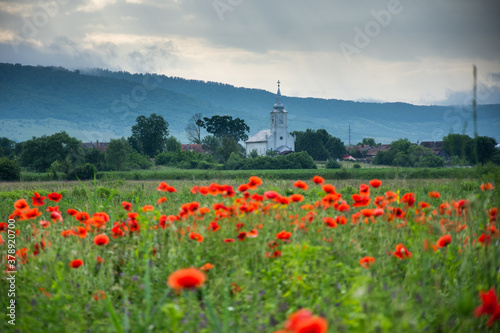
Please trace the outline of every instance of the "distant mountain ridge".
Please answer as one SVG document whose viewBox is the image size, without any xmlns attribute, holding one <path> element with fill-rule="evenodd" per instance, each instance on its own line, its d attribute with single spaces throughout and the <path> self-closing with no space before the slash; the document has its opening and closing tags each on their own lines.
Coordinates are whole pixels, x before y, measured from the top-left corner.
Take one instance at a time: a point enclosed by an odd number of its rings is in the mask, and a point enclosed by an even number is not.
<svg viewBox="0 0 500 333">
<path fill-rule="evenodd" d="M 269 113 L 275 101 L 275 93 L 259 89 L 239 88 L 227 84 L 190 80 L 162 75 L 134 74 L 97 69 L 83 69 L 72 71 L 59 67 L 26 66 L 0 63 L 0 136 L 5 136 L 18 141 L 63 130 L 84 141 L 105 141 L 115 137 L 128 136 L 137 116 L 155 113 L 162 115 L 169 123 L 170 133 L 186 143 L 184 129 L 190 117 L 197 112 L 209 117 L 216 114 L 243 118 L 250 127 L 250 136 L 262 129 L 269 128 Z M 351 126 L 351 142 L 355 144 L 364 137 L 373 137 L 378 142 L 388 143 L 399 138 L 407 138 L 413 141 L 437 141 L 450 132 L 472 134 L 472 115 L 470 107 L 418 106 L 405 103 L 367 103 L 330 99 L 286 97 L 286 83 L 282 88 L 285 107 L 289 114 L 289 131 L 324 128 L 330 133 L 348 143 L 348 127 Z M 493 136 L 500 142 L 500 104 L 478 106 L 479 135 Z"/>
</svg>

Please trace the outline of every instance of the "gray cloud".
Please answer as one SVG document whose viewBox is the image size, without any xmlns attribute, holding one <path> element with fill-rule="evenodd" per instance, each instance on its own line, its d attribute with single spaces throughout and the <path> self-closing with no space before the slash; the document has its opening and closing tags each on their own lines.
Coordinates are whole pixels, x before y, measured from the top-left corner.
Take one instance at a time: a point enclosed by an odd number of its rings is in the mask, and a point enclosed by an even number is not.
<svg viewBox="0 0 500 333">
<path fill-rule="evenodd" d="M 262 86 L 263 80 L 275 81 L 275 76 L 285 77 L 294 86 L 289 89 L 308 95 L 320 94 L 325 98 L 401 100 L 416 102 L 451 102 L 470 85 L 470 65 L 476 62 L 485 73 L 500 67 L 500 19 L 500 2 L 496 0 L 444 0 L 422 1 L 400 0 L 397 12 L 386 16 L 394 0 L 369 0 L 351 1 L 247 0 L 235 1 L 219 0 L 227 11 L 214 8 L 216 1 L 172 0 L 41 0 L 7 0 L 0 3 L 0 61 L 73 67 L 102 67 L 135 71 L 156 71 L 225 82 L 248 86 Z M 358 51 L 346 57 L 341 48 L 342 43 L 355 47 Z M 367 46 L 359 47 L 359 31 L 368 36 Z M 57 4 L 52 14 L 39 4 Z M 382 95 L 376 86 L 384 92 L 392 90 L 392 95 Z M 209 71 L 216 66 L 227 73 Z M 237 82 L 231 73 L 240 71 Z M 294 83 L 294 76 L 301 75 Z"/>
</svg>

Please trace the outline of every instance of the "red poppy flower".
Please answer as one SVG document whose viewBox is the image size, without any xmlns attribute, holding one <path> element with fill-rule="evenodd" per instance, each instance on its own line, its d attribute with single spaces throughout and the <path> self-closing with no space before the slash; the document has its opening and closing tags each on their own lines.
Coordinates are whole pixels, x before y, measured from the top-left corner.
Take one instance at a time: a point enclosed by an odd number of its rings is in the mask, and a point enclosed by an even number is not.
<svg viewBox="0 0 500 333">
<path fill-rule="evenodd" d="M 254 238 L 258 237 L 258 230 L 254 228 L 250 231 L 246 233 L 246 237 L 250 238 Z"/>
<path fill-rule="evenodd" d="M 158 192 L 159 191 L 176 192 L 176 189 L 172 186 L 171 186 L 164 182 L 161 182 L 157 188 Z"/>
<path fill-rule="evenodd" d="M 480 291 L 479 293 L 480 299 L 481 297 L 482 304 L 475 309 L 474 313 L 477 318 L 483 315 L 489 315 L 491 316 L 487 324 L 491 327 L 496 320 L 500 319 L 500 305 L 498 302 L 494 286 L 488 292 Z"/>
<path fill-rule="evenodd" d="M 370 195 L 370 191 L 369 186 L 363 183 L 360 185 L 360 189 L 359 194 L 362 196 L 368 196 Z"/>
<path fill-rule="evenodd" d="M 213 269 L 213 267 L 215 266 L 210 263 L 206 263 L 200 267 L 200 270 L 203 271 L 208 271 L 212 269 Z"/>
<path fill-rule="evenodd" d="M 274 199 L 280 197 L 280 196 L 277 192 L 273 191 L 268 191 L 264 193 L 264 197 L 267 199 Z"/>
<path fill-rule="evenodd" d="M 317 175 L 313 177 L 312 180 L 314 183 L 320 185 L 324 183 L 325 181 L 323 177 Z"/>
<path fill-rule="evenodd" d="M 334 186 L 330 184 L 324 184 L 326 185 L 322 185 L 322 190 L 327 193 L 329 194 L 331 193 L 335 193 L 335 186 Z"/>
<path fill-rule="evenodd" d="M 377 188 L 381 186 L 383 182 L 378 179 L 374 179 L 369 181 L 370 186 L 374 187 L 372 188 Z"/>
<path fill-rule="evenodd" d="M 44 196 L 40 196 L 35 190 L 34 192 L 34 196 L 32 198 L 32 205 L 35 206 L 43 206 L 44 204 L 44 200 L 47 198 Z"/>
<path fill-rule="evenodd" d="M 132 205 L 131 203 L 125 201 L 124 200 L 121 204 L 126 211 L 131 211 Z"/>
<path fill-rule="evenodd" d="M 486 246 L 491 244 L 491 235 L 483 233 L 480 237 L 479 235 L 478 241 L 481 245 Z"/>
<path fill-rule="evenodd" d="M 411 207 L 414 204 L 415 200 L 415 194 L 410 192 L 411 193 L 408 193 L 404 194 L 402 198 L 401 197 L 401 202 L 406 204 Z"/>
<path fill-rule="evenodd" d="M 73 209 L 69 208 L 71 209 L 67 209 L 67 211 L 66 211 L 68 215 L 73 216 L 77 214 L 78 212 L 77 210 Z"/>
<path fill-rule="evenodd" d="M 102 257 L 98 256 L 96 258 L 97 263 L 102 264 L 104 263 L 104 259 Z"/>
<path fill-rule="evenodd" d="M 308 185 L 304 181 L 298 180 L 293 184 L 293 185 L 298 188 L 303 190 L 307 190 L 308 189 Z"/>
<path fill-rule="evenodd" d="M 250 189 L 254 189 L 262 184 L 262 180 L 258 177 L 256 176 L 252 176 L 249 178 L 249 182 L 248 185 Z"/>
<path fill-rule="evenodd" d="M 238 191 L 240 192 L 244 192 L 249 190 L 249 185 L 247 184 L 241 184 L 240 186 L 239 184 Z"/>
<path fill-rule="evenodd" d="M 183 268 L 185 269 L 180 269 L 172 273 L 168 278 L 167 283 L 170 288 L 177 290 L 198 288 L 202 286 L 206 280 L 206 276 L 203 272 L 196 268 Z"/>
<path fill-rule="evenodd" d="M 167 201 L 167 198 L 165 197 L 160 197 L 157 201 L 157 203 L 158 205 L 163 203 Z"/>
<path fill-rule="evenodd" d="M 37 208 L 31 208 L 33 209 L 28 209 L 23 215 L 24 218 L 27 219 L 33 219 L 43 214 L 37 210 L 39 209 Z"/>
<path fill-rule="evenodd" d="M 480 187 L 482 191 L 486 191 L 493 190 L 495 187 L 490 183 L 484 183 L 486 184 L 481 184 Z"/>
<path fill-rule="evenodd" d="M 450 244 L 452 240 L 451 235 L 445 235 L 441 237 L 440 237 L 436 244 L 438 248 L 446 247 L 446 246 Z"/>
<path fill-rule="evenodd" d="M 323 217 L 323 222 L 328 226 L 326 227 L 335 228 L 337 227 L 337 223 L 336 220 L 331 217 Z"/>
<path fill-rule="evenodd" d="M 100 299 L 105 299 L 105 292 L 101 290 L 98 290 L 94 295 L 95 302 L 96 301 L 98 301 Z"/>
<path fill-rule="evenodd" d="M 204 238 L 201 234 L 193 232 L 192 231 L 189 235 L 189 237 L 190 239 L 195 240 L 201 243 L 202 241 L 203 243 Z"/>
<path fill-rule="evenodd" d="M 291 236 L 292 235 L 291 232 L 288 232 L 283 230 L 283 231 L 280 232 L 276 234 L 276 238 L 279 239 L 284 240 L 288 240 Z"/>
<path fill-rule="evenodd" d="M 292 194 L 289 199 L 293 202 L 302 202 L 304 200 L 304 196 L 300 194 Z"/>
<path fill-rule="evenodd" d="M 143 212 L 152 211 L 154 210 L 154 207 L 151 205 L 144 205 L 142 208 Z"/>
<path fill-rule="evenodd" d="M 106 245 L 109 243 L 109 237 L 107 235 L 103 234 L 99 234 L 94 237 L 94 243 L 99 246 Z"/>
<path fill-rule="evenodd" d="M 247 236 L 246 232 L 243 232 L 243 231 L 239 233 L 237 237 L 240 240 L 238 241 L 243 241 L 245 240 Z"/>
<path fill-rule="evenodd" d="M 223 242 L 228 243 L 229 243 L 235 242 L 235 239 L 229 238 L 225 239 L 224 238 Z"/>
<path fill-rule="evenodd" d="M 20 211 L 24 211 L 28 209 L 29 209 L 29 207 L 25 199 L 18 199 L 14 204 L 15 209 L 16 209 Z"/>
<path fill-rule="evenodd" d="M 440 193 L 436 191 L 430 191 L 432 192 L 428 192 L 428 196 L 431 198 L 438 198 L 440 197 Z"/>
<path fill-rule="evenodd" d="M 368 269 L 374 262 L 375 264 L 375 259 L 374 257 L 367 256 L 365 257 L 361 258 L 359 262 L 362 267 L 366 269 Z"/>
<path fill-rule="evenodd" d="M 72 268 L 76 268 L 74 269 L 78 268 L 83 265 L 83 261 L 79 259 L 74 259 L 76 260 L 72 260 L 69 264 L 69 266 Z"/>
<path fill-rule="evenodd" d="M 62 196 L 61 194 L 54 192 L 50 193 L 47 196 L 48 199 L 55 202 L 59 202 L 61 200 Z"/>
<path fill-rule="evenodd" d="M 398 244 L 396 247 L 396 251 L 394 252 L 393 253 L 394 256 L 400 259 L 407 259 L 412 257 L 412 253 L 402 244 Z"/>
</svg>

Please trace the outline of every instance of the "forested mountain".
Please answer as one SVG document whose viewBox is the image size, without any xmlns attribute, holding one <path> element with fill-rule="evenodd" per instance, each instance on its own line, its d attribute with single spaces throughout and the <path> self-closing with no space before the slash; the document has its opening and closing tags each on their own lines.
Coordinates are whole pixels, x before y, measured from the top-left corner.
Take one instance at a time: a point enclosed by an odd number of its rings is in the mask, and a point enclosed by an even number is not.
<svg viewBox="0 0 500 333">
<path fill-rule="evenodd" d="M 131 74 L 126 72 L 114 72 L 98 69 L 84 69 L 73 71 L 58 67 L 24 66 L 17 64 L 0 64 L 0 136 L 5 136 L 18 141 L 63 130 L 84 141 L 107 140 L 111 138 L 130 135 L 130 128 L 138 115 L 147 115 L 154 113 L 161 115 L 170 123 L 170 133 L 185 142 L 184 129 L 189 118 L 196 113 L 201 113 L 205 116 L 228 115 L 244 119 L 251 128 L 250 136 L 261 129 L 269 127 L 269 113 L 275 101 L 275 93 L 257 89 L 238 88 L 231 85 L 156 75 Z M 347 144 L 348 138 L 348 126 L 351 125 L 351 141 L 358 142 L 363 137 L 375 137 L 377 142 L 388 142 L 400 138 L 408 138 L 412 141 L 423 140 L 439 140 L 449 132 L 472 134 L 472 115 L 470 107 L 419 106 L 403 103 L 365 103 L 330 99 L 286 97 L 282 98 L 289 113 L 289 131 L 324 128 L 333 135 L 339 137 Z M 479 135 L 493 136 L 500 142 L 500 105 L 484 105 L 479 107 L 478 116 Z M 286 84 L 281 91 L 286 95 Z"/>
</svg>

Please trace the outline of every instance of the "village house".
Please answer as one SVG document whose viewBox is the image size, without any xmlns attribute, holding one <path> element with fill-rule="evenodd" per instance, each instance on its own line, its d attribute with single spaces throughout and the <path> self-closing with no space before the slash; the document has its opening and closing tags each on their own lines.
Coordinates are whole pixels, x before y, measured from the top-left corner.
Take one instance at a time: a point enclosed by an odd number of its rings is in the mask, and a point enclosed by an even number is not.
<svg viewBox="0 0 500 333">
<path fill-rule="evenodd" d="M 95 148 L 97 149 L 102 153 L 104 153 L 106 150 L 109 144 L 109 142 L 100 142 L 98 141 L 94 142 L 90 141 L 92 142 L 82 143 L 82 147 L 85 149 L 91 149 Z"/>
</svg>

